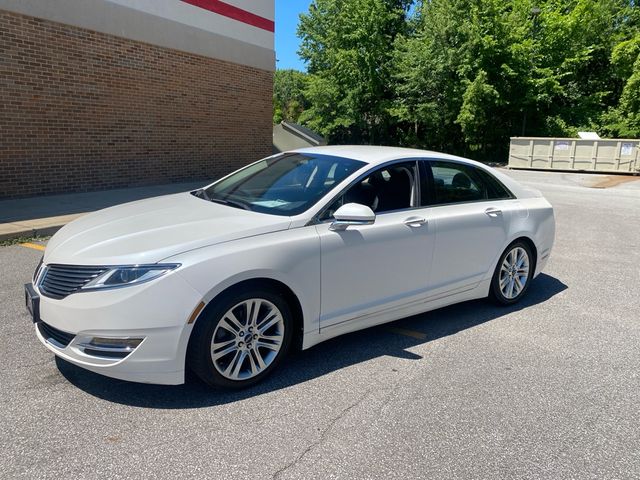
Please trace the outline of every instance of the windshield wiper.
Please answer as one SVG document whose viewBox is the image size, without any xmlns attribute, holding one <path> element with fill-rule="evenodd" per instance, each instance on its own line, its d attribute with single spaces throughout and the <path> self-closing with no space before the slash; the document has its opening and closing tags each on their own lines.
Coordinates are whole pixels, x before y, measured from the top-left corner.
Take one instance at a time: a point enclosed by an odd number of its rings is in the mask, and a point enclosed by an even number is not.
<svg viewBox="0 0 640 480">
<path fill-rule="evenodd" d="M 251 210 L 251 209 L 247 204 L 237 201 L 227 199 L 209 198 L 207 199 L 212 202 L 230 206 L 246 210 Z"/>
<path fill-rule="evenodd" d="M 206 200 L 212 202 L 230 206 L 246 210 L 251 210 L 251 208 L 246 204 L 242 202 L 228 199 L 228 198 L 223 199 L 217 198 L 213 198 L 208 195 L 205 189 L 199 189 L 190 193 L 192 193 L 195 196 Z"/>
</svg>

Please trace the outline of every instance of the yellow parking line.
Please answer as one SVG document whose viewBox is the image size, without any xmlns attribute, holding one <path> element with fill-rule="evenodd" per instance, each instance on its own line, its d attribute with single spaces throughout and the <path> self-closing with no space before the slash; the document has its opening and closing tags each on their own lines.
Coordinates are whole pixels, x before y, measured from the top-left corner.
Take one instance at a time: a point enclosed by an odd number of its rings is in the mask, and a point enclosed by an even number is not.
<svg viewBox="0 0 640 480">
<path fill-rule="evenodd" d="M 44 251 L 46 247 L 43 245 L 36 244 L 32 243 L 21 243 L 19 245 L 24 247 L 42 251 Z"/>
<path fill-rule="evenodd" d="M 386 329 L 390 332 L 418 339 L 423 340 L 427 339 L 427 335 L 421 332 L 399 328 L 394 327 L 390 327 Z"/>
</svg>

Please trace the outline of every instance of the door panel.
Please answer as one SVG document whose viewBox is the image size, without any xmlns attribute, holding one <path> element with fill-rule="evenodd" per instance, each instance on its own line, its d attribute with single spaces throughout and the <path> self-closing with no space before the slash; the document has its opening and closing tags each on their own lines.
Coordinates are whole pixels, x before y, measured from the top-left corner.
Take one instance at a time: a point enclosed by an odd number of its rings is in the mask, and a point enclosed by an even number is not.
<svg viewBox="0 0 640 480">
<path fill-rule="evenodd" d="M 436 235 L 434 257 L 431 272 L 433 293 L 439 293 L 467 286 L 477 285 L 492 268 L 497 256 L 501 253 L 508 236 L 508 227 L 512 212 L 511 204 L 514 200 L 498 200 L 494 201 L 438 206 L 433 208 L 432 217 L 435 223 Z"/>
<path fill-rule="evenodd" d="M 386 213 L 378 215 L 374 224 L 368 226 L 350 227 L 344 231 L 330 231 L 330 222 L 319 224 L 316 228 L 320 238 L 321 252 L 321 311 L 320 328 L 367 314 L 390 304 L 408 302 L 426 296 L 429 284 L 429 273 L 435 241 L 430 208 L 418 208 Z"/>
<path fill-rule="evenodd" d="M 453 160 L 431 160 L 421 165 L 427 169 L 428 193 L 427 198 L 433 206 L 433 216 L 436 232 L 436 238 L 432 268 L 431 285 L 434 294 L 444 293 L 453 290 L 475 287 L 487 274 L 493 274 L 492 269 L 508 238 L 510 223 L 515 201 L 512 196 L 490 173 L 475 166 Z"/>
</svg>

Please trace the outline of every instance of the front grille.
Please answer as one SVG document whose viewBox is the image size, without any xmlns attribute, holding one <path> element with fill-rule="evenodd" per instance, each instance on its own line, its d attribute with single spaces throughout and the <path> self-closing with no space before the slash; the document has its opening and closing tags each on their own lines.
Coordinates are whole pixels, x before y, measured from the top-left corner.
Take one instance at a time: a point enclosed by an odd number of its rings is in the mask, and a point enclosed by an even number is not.
<svg viewBox="0 0 640 480">
<path fill-rule="evenodd" d="M 39 285 L 40 292 L 45 296 L 55 299 L 62 299 L 79 290 L 89 282 L 109 270 L 105 267 L 93 266 L 59 265 L 53 264 L 45 267 Z"/>
<path fill-rule="evenodd" d="M 75 336 L 75 335 L 59 330 L 54 327 L 43 322 L 39 322 L 37 325 L 42 336 L 48 341 L 52 340 L 63 348 L 68 346 Z"/>
</svg>

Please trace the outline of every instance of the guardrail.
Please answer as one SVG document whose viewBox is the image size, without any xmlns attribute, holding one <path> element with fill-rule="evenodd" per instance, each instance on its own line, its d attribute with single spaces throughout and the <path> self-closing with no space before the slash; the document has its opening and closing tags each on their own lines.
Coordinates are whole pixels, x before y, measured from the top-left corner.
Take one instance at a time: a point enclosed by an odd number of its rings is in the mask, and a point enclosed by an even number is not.
<svg viewBox="0 0 640 480">
<path fill-rule="evenodd" d="M 568 138 L 511 137 L 508 167 L 522 169 L 566 170 L 622 173 L 629 173 L 636 174 L 640 173 L 640 160 L 639 156 L 640 140 L 632 139 L 604 139 L 592 140 Z"/>
</svg>

